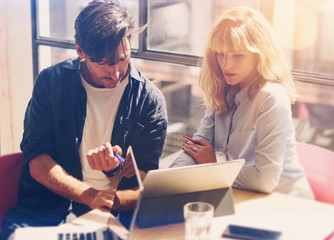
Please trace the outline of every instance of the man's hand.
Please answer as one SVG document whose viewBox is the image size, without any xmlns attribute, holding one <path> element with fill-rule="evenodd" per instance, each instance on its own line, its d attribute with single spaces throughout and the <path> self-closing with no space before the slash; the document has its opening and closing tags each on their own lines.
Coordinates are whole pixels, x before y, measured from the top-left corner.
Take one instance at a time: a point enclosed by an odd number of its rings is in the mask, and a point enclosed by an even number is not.
<svg viewBox="0 0 334 240">
<path fill-rule="evenodd" d="M 108 141 L 105 145 L 102 145 L 94 149 L 89 150 L 87 154 L 86 155 L 88 162 L 90 166 L 93 170 L 98 170 L 102 171 L 102 170 L 107 172 L 112 170 L 119 166 L 119 164 L 121 164 L 117 158 L 115 157 L 114 152 L 118 154 L 120 157 L 122 154 L 122 149 L 117 145 L 113 147 L 111 145 Z"/>
<path fill-rule="evenodd" d="M 135 171 L 129 150 L 128 150 L 125 161 L 122 172 L 122 176 L 128 178 L 129 178 L 135 175 Z"/>
<path fill-rule="evenodd" d="M 114 205 L 115 200 L 116 190 L 112 189 L 104 190 L 100 191 L 93 188 L 88 188 L 83 194 L 83 201 L 92 209 L 103 207 L 105 207 L 111 209 Z"/>
<path fill-rule="evenodd" d="M 211 145 L 204 140 L 202 139 L 192 139 L 196 142 L 194 143 L 188 141 L 183 144 L 183 151 L 190 155 L 195 161 L 197 164 L 210 163 L 217 162 L 216 158 L 215 151 Z"/>
</svg>

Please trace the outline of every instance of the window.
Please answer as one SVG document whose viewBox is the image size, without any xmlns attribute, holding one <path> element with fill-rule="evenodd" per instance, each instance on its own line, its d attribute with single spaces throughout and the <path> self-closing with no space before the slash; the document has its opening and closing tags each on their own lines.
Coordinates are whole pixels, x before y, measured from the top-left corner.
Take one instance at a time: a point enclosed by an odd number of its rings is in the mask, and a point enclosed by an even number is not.
<svg viewBox="0 0 334 240">
<path fill-rule="evenodd" d="M 334 2 L 329 0 L 325 1 L 306 1 L 296 0 L 290 1 L 285 0 L 283 1 L 276 1 L 275 12 L 275 16 L 273 24 L 282 44 L 286 49 L 291 58 L 293 67 L 296 72 L 302 72 L 325 77 L 331 78 L 333 82 L 334 72 L 334 68 L 330 67 L 334 65 L 334 46 L 331 41 L 334 36 L 334 17 L 332 13 L 334 9 Z"/>
<path fill-rule="evenodd" d="M 297 0 L 281 0 L 275 2 L 273 25 L 288 56 L 293 69 L 295 78 L 300 81 L 298 85 L 300 96 L 297 103 L 293 107 L 293 111 L 296 123 L 296 128 L 297 140 L 311 143 L 334 150 L 334 122 L 330 120 L 334 118 L 334 67 L 334 46 L 331 40 L 334 36 L 334 16 L 332 13 L 334 9 L 334 2 L 329 0 L 313 0 L 309 1 Z"/>
<path fill-rule="evenodd" d="M 204 49 L 209 31 L 216 17 L 222 12 L 234 6 L 243 4 L 260 10 L 261 0 L 238 0 L 231 3 L 223 1 L 208 0 L 204 1 L 192 0 L 123 0 L 122 2 L 130 11 L 134 16 L 136 27 L 141 26 L 149 22 L 148 28 L 143 34 L 135 36 L 132 40 L 133 57 L 144 59 L 196 66 L 199 58 L 203 55 Z M 34 52 L 34 64 L 35 68 L 34 77 L 40 71 L 38 63 L 39 59 L 39 45 L 60 47 L 65 48 L 74 49 L 74 22 L 77 15 L 83 6 L 87 4 L 90 0 L 75 0 L 71 1 L 63 0 L 32 0 L 32 9 L 34 20 L 33 42 Z M 50 53 L 50 56 L 55 56 L 55 54 Z M 267 6 L 269 1 L 265 1 Z"/>
<path fill-rule="evenodd" d="M 246 5 L 261 11 L 272 24 L 281 41 L 282 46 L 291 65 L 298 84 L 300 95 L 299 102 L 292 107 L 297 131 L 297 140 L 309 142 L 334 150 L 334 123 L 327 120 L 333 115 L 334 97 L 334 46 L 331 41 L 334 36 L 334 3 L 330 0 L 236 0 L 232 1 L 224 0 L 122 0 L 123 4 L 128 8 L 135 18 L 136 28 L 150 22 L 146 31 L 132 39 L 132 57 L 138 67 L 144 74 L 158 85 L 165 95 L 168 104 L 170 131 L 166 146 L 170 145 L 173 151 L 179 150 L 183 140 L 178 138 L 176 133 L 180 131 L 191 136 L 197 128 L 204 111 L 201 102 L 201 92 L 197 83 L 199 68 L 197 67 L 198 61 L 203 54 L 208 34 L 215 19 L 224 11 L 238 5 Z M 33 32 L 34 78 L 43 68 L 70 57 L 77 57 L 74 48 L 74 21 L 79 11 L 90 0 L 31 0 L 33 21 L 34 25 Z"/>
</svg>

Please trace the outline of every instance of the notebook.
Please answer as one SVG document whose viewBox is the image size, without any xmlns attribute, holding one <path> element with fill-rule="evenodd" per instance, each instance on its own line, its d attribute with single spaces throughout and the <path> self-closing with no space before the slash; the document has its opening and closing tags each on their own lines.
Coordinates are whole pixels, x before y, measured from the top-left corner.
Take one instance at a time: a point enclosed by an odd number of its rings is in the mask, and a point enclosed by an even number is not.
<svg viewBox="0 0 334 240">
<path fill-rule="evenodd" d="M 136 221 L 136 226 L 140 228 L 145 228 L 181 222 L 184 222 L 183 211 L 183 206 L 187 203 L 193 201 L 202 201 L 210 203 L 215 207 L 214 216 L 230 215 L 234 213 L 234 205 L 231 187 L 234 181 L 245 162 L 243 158 L 231 161 L 196 165 L 174 168 L 152 170 L 148 172 L 143 182 L 143 190 L 141 199 L 139 203 Z"/>
<path fill-rule="evenodd" d="M 115 224 L 115 219 L 110 216 L 108 220 L 107 224 L 99 223 L 98 218 L 95 224 L 94 222 L 88 225 L 82 226 L 78 226 L 70 224 L 65 224 L 54 227 L 35 227 L 21 228 L 17 229 L 14 235 L 14 240 L 38 239 L 59 240 L 122 240 L 129 239 L 133 228 L 134 228 L 136 216 L 138 210 L 141 197 L 140 197 L 137 203 L 131 222 L 130 227 L 128 232 L 122 227 L 118 227 L 121 223 Z M 128 149 L 134 167 L 140 191 L 140 196 L 142 196 L 143 189 L 143 185 L 136 162 L 134 154 L 131 145 Z"/>
</svg>

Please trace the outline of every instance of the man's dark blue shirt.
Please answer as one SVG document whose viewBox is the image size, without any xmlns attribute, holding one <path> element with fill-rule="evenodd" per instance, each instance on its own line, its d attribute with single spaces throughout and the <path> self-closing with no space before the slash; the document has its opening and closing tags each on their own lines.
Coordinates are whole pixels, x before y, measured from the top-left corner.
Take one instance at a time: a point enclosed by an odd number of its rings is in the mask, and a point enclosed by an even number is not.
<svg viewBox="0 0 334 240">
<path fill-rule="evenodd" d="M 71 175 L 80 180 L 83 180 L 79 151 L 86 114 L 87 95 L 81 81 L 79 68 L 80 64 L 80 58 L 64 61 L 42 71 L 37 78 L 34 87 L 33 93 L 25 114 L 23 139 L 21 143 L 21 148 L 25 157 L 21 175 L 18 202 L 16 206 L 7 213 L 6 217 L 17 218 L 35 218 L 44 221 L 46 225 L 57 225 L 67 214 L 71 201 L 51 191 L 33 179 L 29 172 L 29 161 L 39 155 L 44 153 L 50 156 Z M 166 136 L 167 122 L 167 111 L 164 97 L 157 87 L 146 78 L 130 63 L 130 69 L 129 82 L 124 91 L 116 117 L 111 138 L 111 145 L 119 145 L 122 149 L 124 158 L 128 145 L 132 146 L 136 157 L 138 168 L 145 172 L 159 167 L 159 161 Z M 137 186 L 135 178 L 127 179 L 123 177 L 117 189 L 128 189 Z M 79 214 L 85 213 L 89 208 L 81 204 L 73 202 L 73 211 Z M 106 107 L 114 107 L 112 102 Z"/>
</svg>

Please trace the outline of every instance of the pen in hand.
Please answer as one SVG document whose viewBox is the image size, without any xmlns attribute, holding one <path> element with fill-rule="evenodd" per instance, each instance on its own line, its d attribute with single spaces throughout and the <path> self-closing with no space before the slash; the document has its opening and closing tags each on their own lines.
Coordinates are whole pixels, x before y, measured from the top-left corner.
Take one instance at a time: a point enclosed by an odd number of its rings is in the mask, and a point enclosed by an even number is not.
<svg viewBox="0 0 334 240">
<path fill-rule="evenodd" d="M 115 157 L 123 164 L 125 163 L 125 159 L 117 154 L 116 152 L 112 150 Z M 103 140 L 102 145 L 105 146 L 105 142 Z"/>
<path fill-rule="evenodd" d="M 197 143 L 191 138 L 182 134 L 180 134 L 181 137 L 195 144 Z"/>
</svg>

